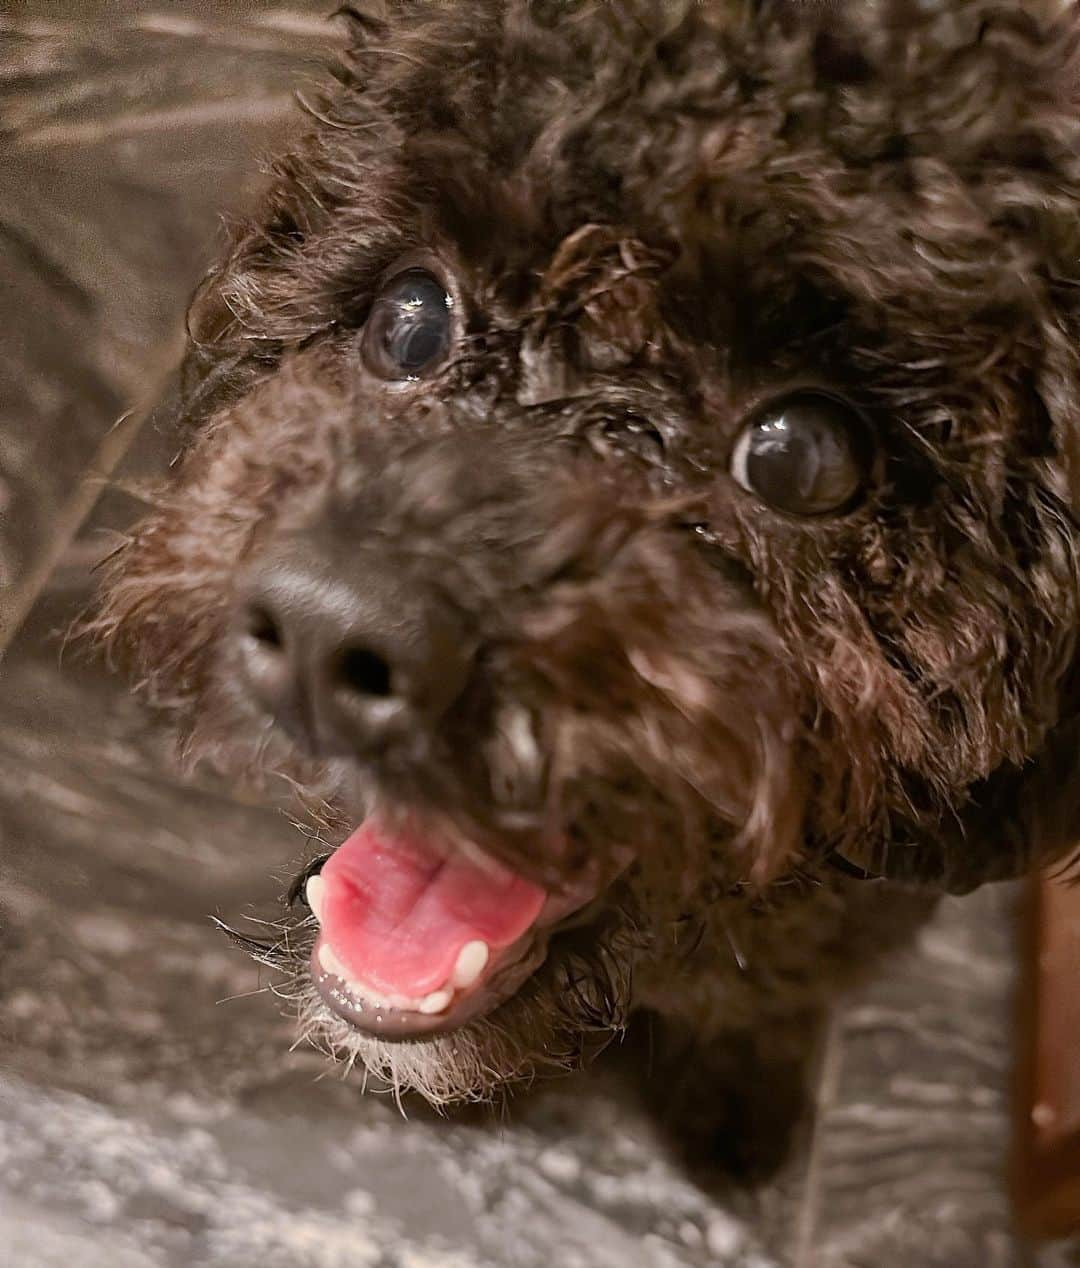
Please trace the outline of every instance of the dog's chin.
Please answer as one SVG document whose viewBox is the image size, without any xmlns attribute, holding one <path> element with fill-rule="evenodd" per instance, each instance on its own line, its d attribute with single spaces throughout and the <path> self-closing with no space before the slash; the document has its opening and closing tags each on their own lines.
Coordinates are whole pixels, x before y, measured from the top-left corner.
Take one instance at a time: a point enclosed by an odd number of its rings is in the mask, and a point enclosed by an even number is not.
<svg viewBox="0 0 1080 1268">
<path fill-rule="evenodd" d="M 415 1092 L 435 1106 L 490 1099 L 511 1086 L 575 1068 L 624 1029 L 630 1009 L 632 971 L 640 935 L 610 894 L 604 894 L 553 928 L 537 930 L 523 954 L 516 953 L 488 982 L 436 1017 L 377 1005 L 328 979 L 318 962 L 318 939 L 301 993 L 301 1031 L 308 1040 L 351 1068 L 357 1065 L 396 1092 Z"/>
</svg>

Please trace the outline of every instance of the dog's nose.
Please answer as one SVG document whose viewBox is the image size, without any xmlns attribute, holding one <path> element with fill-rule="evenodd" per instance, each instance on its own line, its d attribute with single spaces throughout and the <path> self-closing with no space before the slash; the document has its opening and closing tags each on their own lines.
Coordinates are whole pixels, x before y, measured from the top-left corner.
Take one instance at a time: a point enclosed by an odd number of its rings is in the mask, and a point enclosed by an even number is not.
<svg viewBox="0 0 1080 1268">
<path fill-rule="evenodd" d="M 277 544 L 254 565 L 245 578 L 237 632 L 242 670 L 248 690 L 280 724 L 320 754 L 372 751 L 437 723 L 462 692 L 473 660 L 463 621 L 444 596 L 403 559 L 369 550 L 320 549 L 319 543 L 300 538 Z"/>
</svg>

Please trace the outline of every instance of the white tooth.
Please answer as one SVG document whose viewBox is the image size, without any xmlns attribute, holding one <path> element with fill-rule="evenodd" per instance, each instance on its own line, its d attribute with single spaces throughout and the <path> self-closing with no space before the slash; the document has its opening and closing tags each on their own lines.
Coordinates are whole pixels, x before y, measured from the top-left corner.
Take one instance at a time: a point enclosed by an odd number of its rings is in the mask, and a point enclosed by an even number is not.
<svg viewBox="0 0 1080 1268">
<path fill-rule="evenodd" d="M 325 882 L 320 874 L 314 874 L 308 878 L 305 888 L 305 899 L 317 921 L 321 924 L 325 894 Z"/>
<path fill-rule="evenodd" d="M 449 990 L 442 990 L 431 993 L 421 1000 L 417 1011 L 423 1014 L 436 1014 L 444 1011 L 451 1001 L 453 993 Z"/>
<path fill-rule="evenodd" d="M 466 944 L 461 950 L 457 958 L 451 978 L 451 984 L 455 989 L 466 990 L 475 983 L 486 966 L 490 953 L 488 945 L 479 939 Z"/>
</svg>

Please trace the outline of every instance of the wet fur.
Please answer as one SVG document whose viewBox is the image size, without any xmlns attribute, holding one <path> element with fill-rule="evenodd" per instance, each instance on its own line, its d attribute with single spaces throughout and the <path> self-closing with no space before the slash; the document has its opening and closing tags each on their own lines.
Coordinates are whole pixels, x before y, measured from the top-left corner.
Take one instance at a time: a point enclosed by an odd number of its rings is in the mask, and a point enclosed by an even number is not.
<svg viewBox="0 0 1080 1268">
<path fill-rule="evenodd" d="M 309 1034 L 337 1053 L 443 1103 L 576 1062 L 644 1006 L 718 1054 L 724 1033 L 752 1037 L 756 1061 L 795 1018 L 813 1016 L 853 973 L 900 941 L 928 900 L 905 885 L 960 891 L 1067 853 L 1080 811 L 1078 627 L 1080 117 L 1073 104 L 1075 23 L 972 0 L 933 16 L 904 3 L 867 5 L 862 19 L 811 21 L 788 6 L 635 0 L 555 6 L 473 1 L 345 9 L 352 42 L 303 139 L 277 163 L 264 201 L 195 298 L 180 420 L 185 457 L 155 510 L 111 563 L 93 628 L 175 721 L 187 751 L 238 771 L 283 770 L 320 809 L 330 847 L 373 805 L 418 816 L 557 886 L 588 869 L 614 875 L 613 847 L 632 845 L 638 861 L 614 882 L 592 925 L 569 934 L 518 997 L 457 1037 L 403 1046 L 364 1039 L 327 1015 L 303 976 L 312 923 L 297 914 L 259 954 L 289 977 Z M 314 525 L 331 540 L 398 554 L 484 648 L 480 672 L 440 732 L 361 764 L 296 752 L 235 688 L 232 635 L 238 579 L 286 531 Z M 806 383 L 844 394 L 866 414 L 878 439 L 879 463 L 869 496 L 848 515 L 805 521 L 777 514 L 736 486 L 727 471 L 732 441 L 754 403 Z M 410 392 L 391 392 L 364 373 L 356 350 L 365 315 L 383 272 L 414 251 L 441 262 L 468 319 L 450 368 Z M 833 866 L 837 854 L 889 880 L 861 882 Z M 573 849 L 555 859 L 545 843 L 568 831 Z M 534 744 L 512 742 L 524 719 Z"/>
</svg>

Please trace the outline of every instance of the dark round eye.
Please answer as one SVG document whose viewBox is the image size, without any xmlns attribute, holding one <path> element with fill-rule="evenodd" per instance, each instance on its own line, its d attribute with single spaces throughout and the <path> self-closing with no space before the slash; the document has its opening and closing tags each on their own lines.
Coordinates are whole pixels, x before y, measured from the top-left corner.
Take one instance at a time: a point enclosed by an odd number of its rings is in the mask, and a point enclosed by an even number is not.
<svg viewBox="0 0 1080 1268">
<path fill-rule="evenodd" d="M 868 480 L 872 457 L 872 446 L 864 418 L 849 404 L 820 392 L 799 392 L 767 404 L 751 418 L 735 442 L 730 464 L 731 474 L 738 484 L 780 511 L 803 516 L 821 515 L 848 509 Z"/>
<path fill-rule="evenodd" d="M 368 368 L 379 377 L 390 380 L 408 380 L 418 378 L 429 372 L 446 359 L 450 350 L 453 302 L 446 290 L 431 274 L 420 270 L 411 270 L 395 277 L 376 298 L 365 324 L 362 340 L 362 352 Z"/>
</svg>

